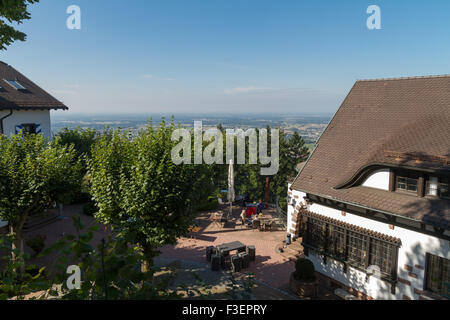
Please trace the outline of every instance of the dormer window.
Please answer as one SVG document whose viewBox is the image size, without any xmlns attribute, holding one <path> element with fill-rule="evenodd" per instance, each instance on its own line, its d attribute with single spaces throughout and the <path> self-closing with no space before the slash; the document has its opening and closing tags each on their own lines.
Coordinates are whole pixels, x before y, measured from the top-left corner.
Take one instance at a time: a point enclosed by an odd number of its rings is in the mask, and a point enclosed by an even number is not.
<svg viewBox="0 0 450 320">
<path fill-rule="evenodd" d="M 433 196 L 450 199 L 449 182 L 449 178 L 431 176 L 427 179 L 426 188 L 426 195 Z"/>
<path fill-rule="evenodd" d="M 406 172 L 399 172 L 397 176 L 396 177 L 396 190 L 401 191 L 409 192 L 417 194 L 418 190 L 418 182 L 419 178 L 417 174 L 416 173 Z"/>
<path fill-rule="evenodd" d="M 432 176 L 428 178 L 426 185 L 426 195 L 434 196 L 438 196 L 438 190 L 439 192 L 438 183 L 438 178 Z"/>
<path fill-rule="evenodd" d="M 439 181 L 439 195 L 441 198 L 445 198 L 450 199 L 450 191 L 449 187 L 450 179 L 448 178 L 440 178 Z"/>
</svg>

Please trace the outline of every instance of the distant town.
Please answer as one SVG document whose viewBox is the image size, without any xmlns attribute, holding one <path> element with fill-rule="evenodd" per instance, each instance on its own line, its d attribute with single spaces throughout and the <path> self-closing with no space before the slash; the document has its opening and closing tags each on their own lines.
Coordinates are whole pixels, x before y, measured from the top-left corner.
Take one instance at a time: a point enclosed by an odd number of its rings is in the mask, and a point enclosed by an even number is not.
<svg viewBox="0 0 450 320">
<path fill-rule="evenodd" d="M 243 129 L 252 128 L 262 128 L 267 126 L 283 128 L 288 135 L 292 134 L 296 131 L 300 134 L 310 148 L 315 144 L 323 131 L 331 119 L 332 115 L 328 114 L 266 114 L 262 115 L 254 114 L 241 114 L 237 115 L 229 114 L 155 114 L 97 114 L 75 113 L 54 113 L 52 116 L 52 128 L 55 134 L 63 128 L 91 128 L 102 131 L 105 127 L 125 129 L 136 131 L 145 127 L 151 118 L 154 124 L 158 124 L 163 116 L 167 121 L 174 117 L 174 122 L 188 128 L 193 127 L 195 121 L 202 121 L 204 127 L 212 127 L 220 124 L 225 128 L 239 128 Z"/>
</svg>

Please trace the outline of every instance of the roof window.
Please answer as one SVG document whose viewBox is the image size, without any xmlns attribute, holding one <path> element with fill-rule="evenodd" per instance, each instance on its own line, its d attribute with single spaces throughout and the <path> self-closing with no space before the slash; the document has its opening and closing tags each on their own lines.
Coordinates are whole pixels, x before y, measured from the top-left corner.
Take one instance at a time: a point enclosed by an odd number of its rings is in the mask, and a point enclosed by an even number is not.
<svg viewBox="0 0 450 320">
<path fill-rule="evenodd" d="M 4 79 L 4 81 L 8 83 L 10 85 L 17 90 L 26 90 L 26 88 L 20 84 L 17 80 L 10 80 Z"/>
</svg>

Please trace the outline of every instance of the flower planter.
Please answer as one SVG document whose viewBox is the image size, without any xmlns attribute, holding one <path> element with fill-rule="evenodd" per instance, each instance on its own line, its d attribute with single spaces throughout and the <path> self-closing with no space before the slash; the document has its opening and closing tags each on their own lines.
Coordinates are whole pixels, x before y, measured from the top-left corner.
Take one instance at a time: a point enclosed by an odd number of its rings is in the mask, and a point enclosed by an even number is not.
<svg viewBox="0 0 450 320">
<path fill-rule="evenodd" d="M 316 280 L 313 282 L 303 282 L 295 279 L 294 277 L 294 273 L 292 273 L 290 277 L 290 290 L 293 292 L 301 298 L 313 298 L 317 296 L 318 281 L 316 276 Z"/>
</svg>

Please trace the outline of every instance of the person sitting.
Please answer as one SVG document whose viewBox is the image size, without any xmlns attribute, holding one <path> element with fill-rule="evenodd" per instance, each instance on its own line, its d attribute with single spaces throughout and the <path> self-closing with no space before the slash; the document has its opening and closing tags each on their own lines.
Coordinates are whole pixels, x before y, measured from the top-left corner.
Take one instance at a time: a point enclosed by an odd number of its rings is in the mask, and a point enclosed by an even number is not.
<svg viewBox="0 0 450 320">
<path fill-rule="evenodd" d="M 256 211 L 262 212 L 262 210 L 266 209 L 265 202 L 262 200 L 260 200 L 257 206 L 258 208 L 258 210 Z"/>
<path fill-rule="evenodd" d="M 247 218 L 251 218 L 252 216 L 252 215 L 256 214 L 256 210 L 255 207 L 251 206 L 249 206 L 248 208 L 247 206 L 246 212 L 246 216 Z"/>
<path fill-rule="evenodd" d="M 246 219 L 247 221 L 246 215 L 246 211 L 245 209 L 243 210 L 242 211 L 240 215 L 241 220 L 242 224 L 242 225 L 246 224 Z"/>
</svg>

